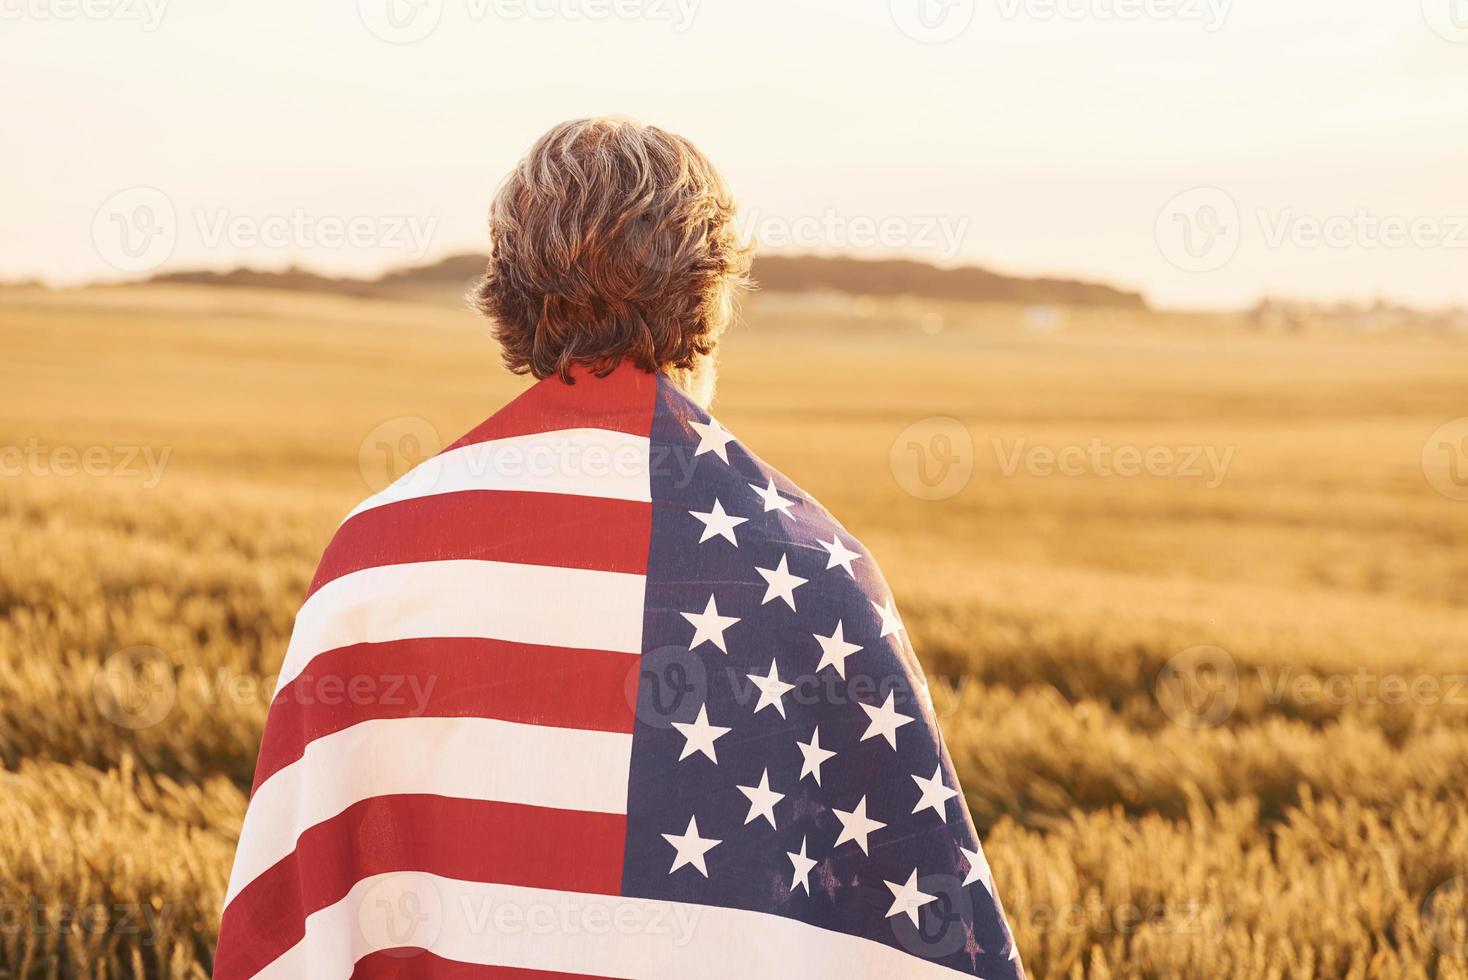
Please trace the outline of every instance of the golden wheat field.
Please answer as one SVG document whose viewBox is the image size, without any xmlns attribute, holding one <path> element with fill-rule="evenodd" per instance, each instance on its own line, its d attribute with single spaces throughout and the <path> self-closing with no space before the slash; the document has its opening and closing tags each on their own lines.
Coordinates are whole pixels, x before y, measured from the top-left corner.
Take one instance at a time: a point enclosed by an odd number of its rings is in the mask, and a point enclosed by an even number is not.
<svg viewBox="0 0 1468 980">
<path fill-rule="evenodd" d="M 941 721 L 1032 977 L 1468 978 L 1468 503 L 1435 490 L 1423 467 L 1431 433 L 1468 413 L 1468 342 L 1419 336 L 1261 335 L 1228 318 L 1080 312 L 1036 322 L 1021 310 L 898 301 L 818 302 L 755 294 L 726 345 L 717 415 L 747 443 L 819 498 L 880 557 L 935 690 Z M 161 285 L 72 291 L 0 289 L 0 762 L 0 977 L 208 975 L 225 882 L 274 675 L 317 556 L 341 517 L 384 478 L 487 416 L 525 383 L 502 372 L 484 326 L 454 304 Z"/>
</svg>

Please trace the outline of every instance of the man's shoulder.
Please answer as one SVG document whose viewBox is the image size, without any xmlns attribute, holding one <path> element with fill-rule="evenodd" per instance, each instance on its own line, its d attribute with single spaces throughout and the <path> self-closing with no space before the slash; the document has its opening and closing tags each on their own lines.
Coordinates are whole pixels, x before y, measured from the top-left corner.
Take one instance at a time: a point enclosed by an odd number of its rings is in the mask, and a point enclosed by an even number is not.
<svg viewBox="0 0 1468 980">
<path fill-rule="evenodd" d="M 758 454 L 729 427 L 664 381 L 652 427 L 650 484 L 653 501 L 673 527 L 692 527 L 695 541 L 712 534 L 762 550 L 778 549 L 804 568 L 847 573 L 862 594 L 885 599 L 888 589 L 868 549 L 810 492 Z"/>
<path fill-rule="evenodd" d="M 576 563 L 579 544 L 562 531 L 611 523 L 624 526 L 649 504 L 648 445 L 657 388 L 654 376 L 636 370 L 618 370 L 604 377 L 580 370 L 569 383 L 557 378 L 541 379 L 438 453 L 428 457 L 355 506 L 344 518 L 325 552 L 312 589 L 357 570 L 386 565 L 473 558 L 536 564 L 537 560 Z"/>
<path fill-rule="evenodd" d="M 503 560 L 527 564 L 597 562 L 608 570 L 635 570 L 647 560 L 648 543 L 634 540 L 656 528 L 680 537 L 689 528 L 696 544 L 706 532 L 789 554 L 791 562 L 850 572 L 864 593 L 883 599 L 888 591 L 868 550 L 815 497 L 762 457 L 667 378 L 623 367 L 603 377 L 581 371 L 570 384 L 554 378 L 541 380 L 437 454 L 425 460 L 351 510 L 328 547 L 313 586 L 371 566 L 463 558 Z M 625 539 L 627 556 L 607 556 L 604 541 Z"/>
</svg>

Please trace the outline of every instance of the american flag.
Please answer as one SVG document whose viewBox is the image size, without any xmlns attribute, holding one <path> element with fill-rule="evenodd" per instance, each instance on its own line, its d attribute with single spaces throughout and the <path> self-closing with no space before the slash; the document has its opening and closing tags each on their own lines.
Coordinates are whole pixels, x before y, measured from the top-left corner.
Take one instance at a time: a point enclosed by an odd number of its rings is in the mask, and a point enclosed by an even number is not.
<svg viewBox="0 0 1468 980">
<path fill-rule="evenodd" d="M 996 891 L 892 595 L 869 553 L 819 504 L 759 459 L 669 382 L 624 365 L 603 378 L 547 379 L 348 515 L 326 552 L 295 624 L 271 707 L 221 923 L 215 977 L 412 977 L 666 980 L 1024 976 Z"/>
</svg>

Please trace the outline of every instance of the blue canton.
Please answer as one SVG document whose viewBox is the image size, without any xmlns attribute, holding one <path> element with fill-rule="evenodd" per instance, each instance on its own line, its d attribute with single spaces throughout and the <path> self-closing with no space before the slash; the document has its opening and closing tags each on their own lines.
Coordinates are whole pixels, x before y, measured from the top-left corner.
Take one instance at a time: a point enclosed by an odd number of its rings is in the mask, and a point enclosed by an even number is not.
<svg viewBox="0 0 1468 980">
<path fill-rule="evenodd" d="M 671 384 L 661 380 L 651 437 L 653 520 L 647 579 L 642 666 L 633 743 L 623 886 L 625 895 L 758 911 L 885 944 L 963 974 L 999 980 L 1024 976 L 976 834 L 927 697 L 926 685 L 886 584 L 871 555 L 819 504 L 751 453 Z"/>
</svg>

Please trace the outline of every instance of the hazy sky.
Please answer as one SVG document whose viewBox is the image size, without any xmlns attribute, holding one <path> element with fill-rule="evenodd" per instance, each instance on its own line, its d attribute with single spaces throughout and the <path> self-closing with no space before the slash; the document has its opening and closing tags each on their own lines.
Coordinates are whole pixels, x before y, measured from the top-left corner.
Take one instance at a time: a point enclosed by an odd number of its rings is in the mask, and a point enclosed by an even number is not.
<svg viewBox="0 0 1468 980">
<path fill-rule="evenodd" d="M 363 272 L 483 247 L 485 207 L 498 180 L 542 129 L 569 116 L 628 113 L 692 137 L 726 173 L 746 209 L 745 226 L 769 249 L 913 254 L 942 262 L 975 262 L 1009 273 L 1084 276 L 1139 289 L 1161 306 L 1246 305 L 1264 294 L 1397 299 L 1436 306 L 1468 299 L 1468 0 L 717 0 L 0 0 L 0 149 L 6 178 L 0 188 L 0 278 L 111 279 L 166 268 L 306 265 L 331 272 Z"/>
</svg>

